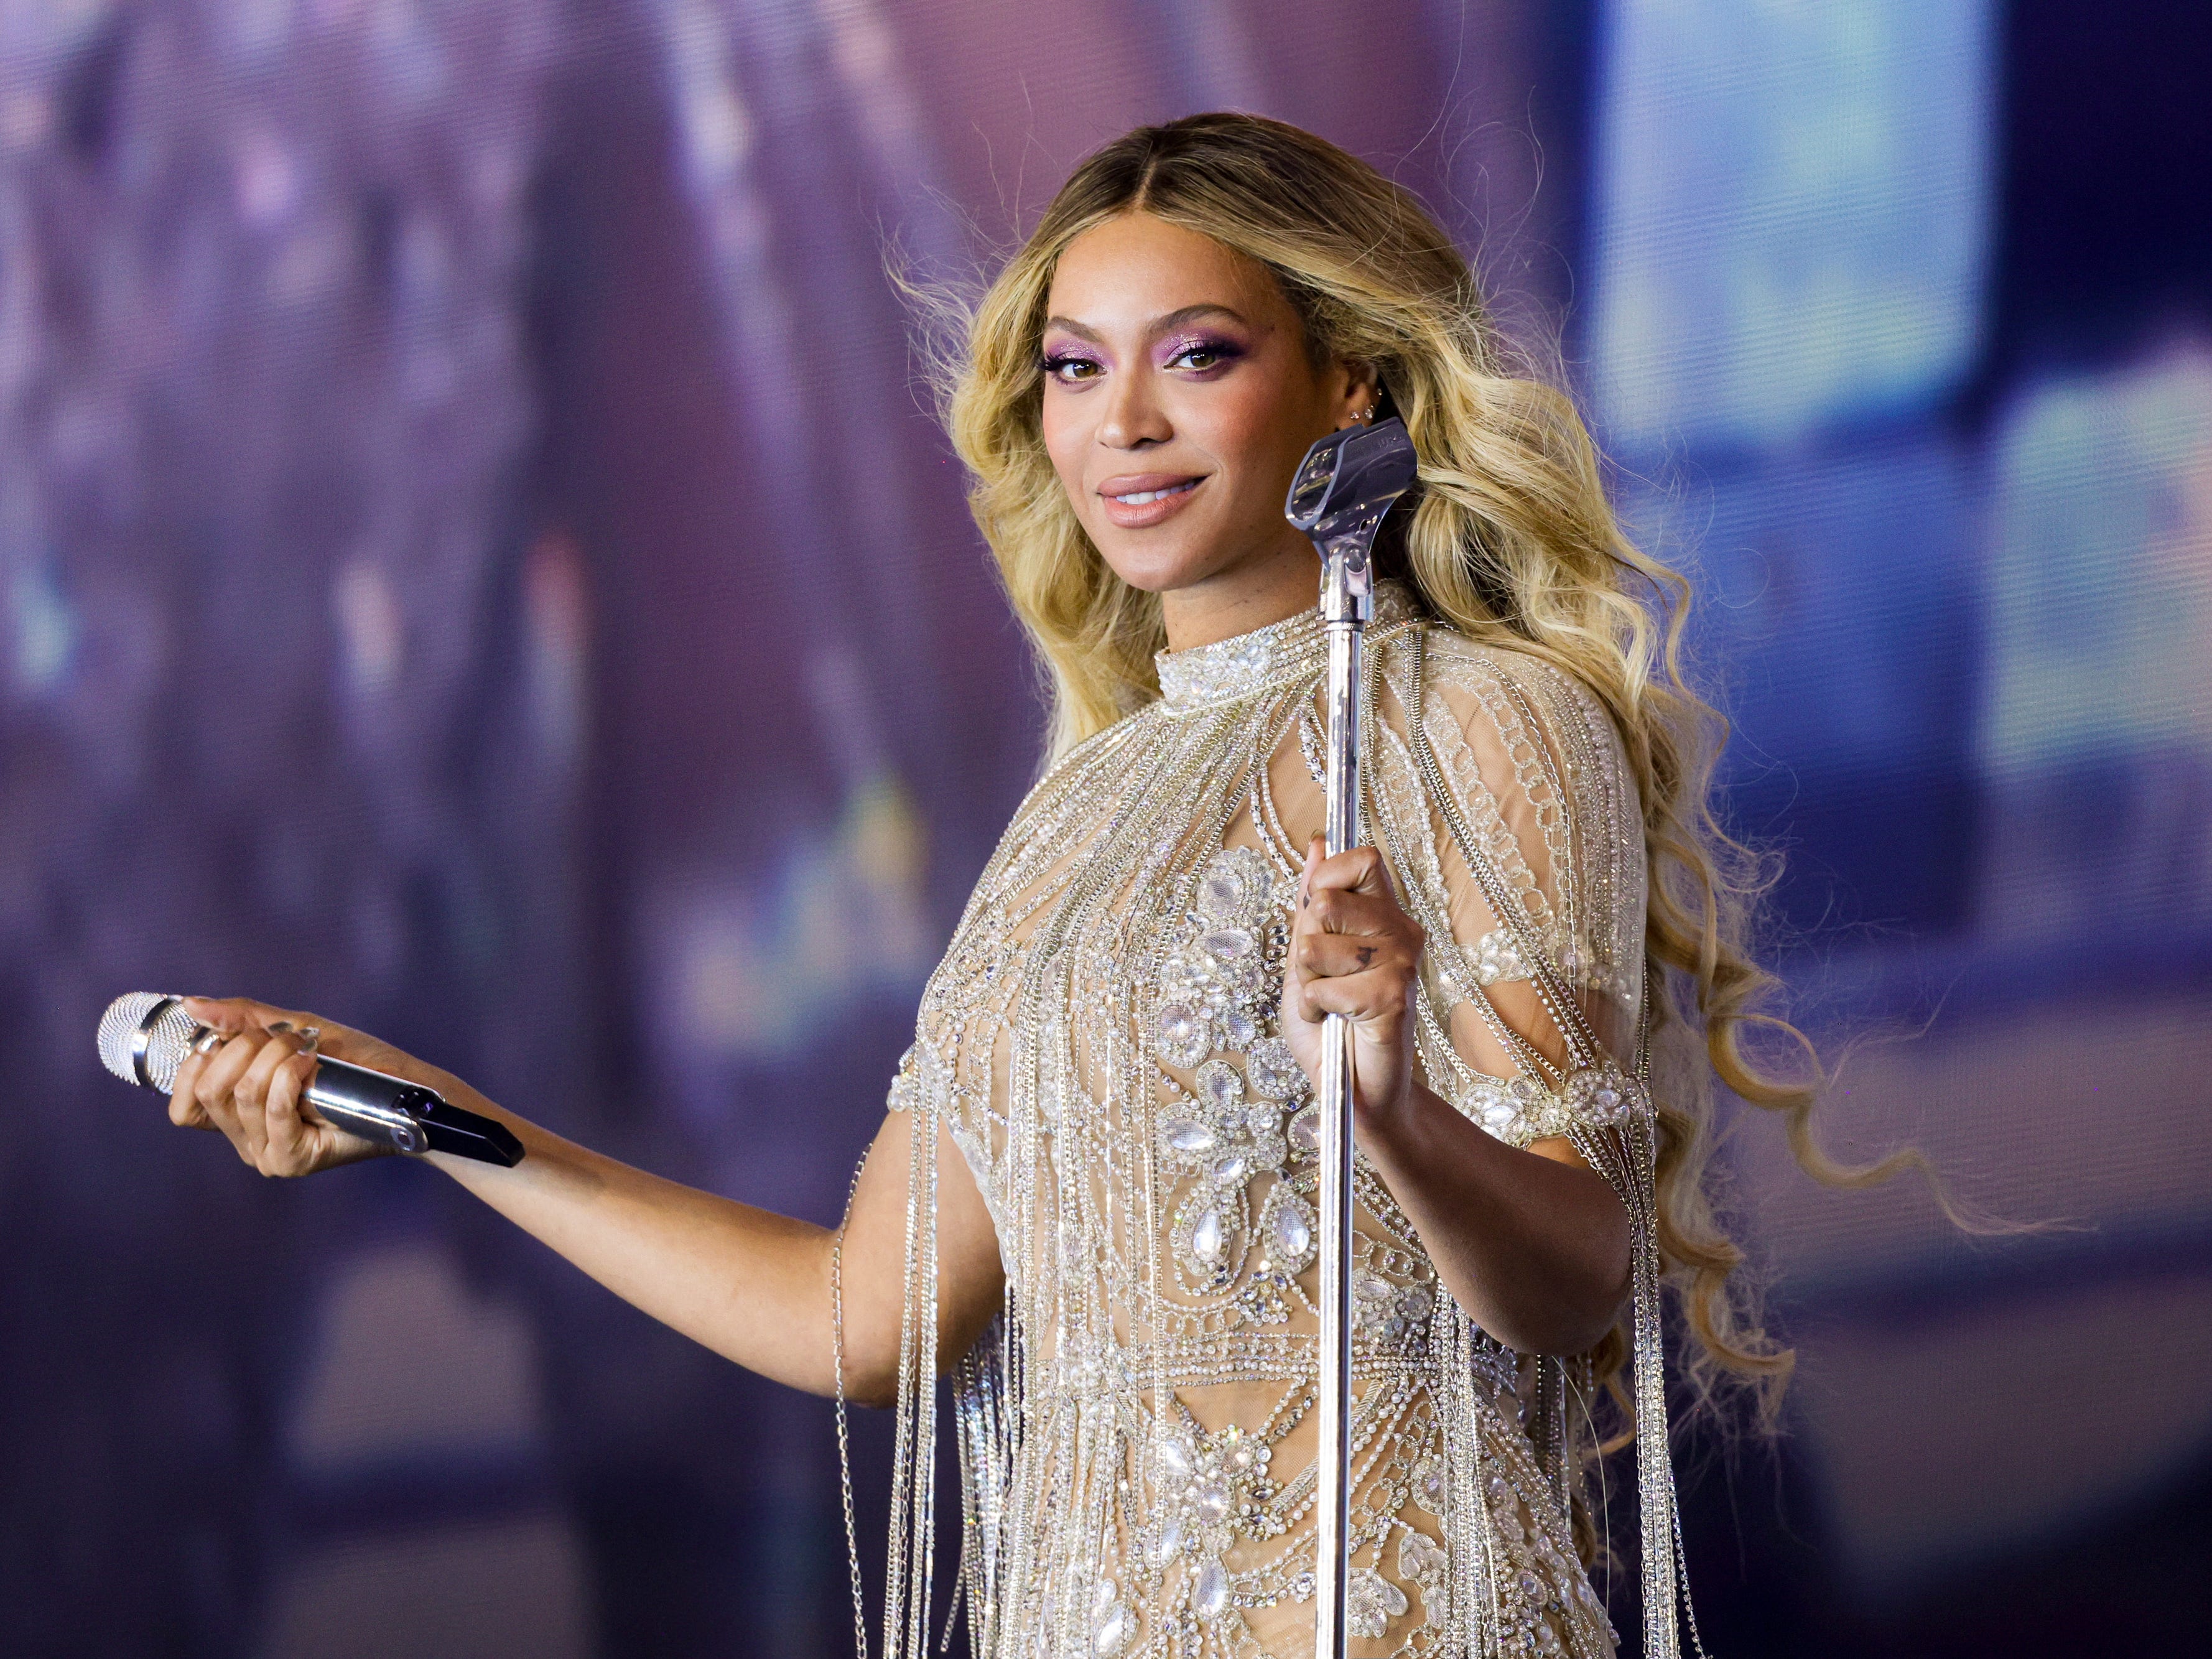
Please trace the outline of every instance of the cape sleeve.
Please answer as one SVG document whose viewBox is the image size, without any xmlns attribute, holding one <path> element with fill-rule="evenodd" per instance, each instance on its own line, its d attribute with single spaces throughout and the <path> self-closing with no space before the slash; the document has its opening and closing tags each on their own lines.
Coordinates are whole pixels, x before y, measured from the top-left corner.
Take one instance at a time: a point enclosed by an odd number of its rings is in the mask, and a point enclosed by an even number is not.
<svg viewBox="0 0 2212 1659">
<path fill-rule="evenodd" d="M 1577 1066 L 1538 981 L 1569 997 L 1604 1056 L 1625 1072 L 1636 1066 L 1646 882 L 1640 803 L 1620 738 L 1597 698 L 1571 675 L 1539 659 L 1434 630 L 1387 653 L 1376 690 L 1375 813 L 1409 909 L 1427 933 L 1419 1048 L 1430 1086 L 1499 1138 L 1521 1146 L 1606 1118 L 1566 1085 Z"/>
</svg>

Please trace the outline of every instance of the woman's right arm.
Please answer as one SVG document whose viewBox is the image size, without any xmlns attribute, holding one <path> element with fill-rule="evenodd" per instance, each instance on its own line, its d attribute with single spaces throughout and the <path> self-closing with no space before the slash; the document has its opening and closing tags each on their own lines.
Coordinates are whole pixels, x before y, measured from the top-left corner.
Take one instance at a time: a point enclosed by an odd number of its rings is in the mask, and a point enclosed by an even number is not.
<svg viewBox="0 0 2212 1659">
<path fill-rule="evenodd" d="M 189 1012 L 229 1040 L 180 1067 L 171 1103 L 173 1121 L 222 1131 L 246 1163 L 268 1176 L 297 1176 L 375 1154 L 375 1149 L 322 1121 L 301 1099 L 319 1053 L 406 1078 L 510 1127 L 526 1153 L 513 1169 L 431 1152 L 423 1156 L 487 1203 L 631 1304 L 750 1370 L 821 1395 L 835 1391 L 830 1265 L 835 1231 L 658 1177 L 580 1146 L 500 1109 L 464 1082 L 364 1035 L 305 1015 L 239 1000 L 189 999 Z M 868 1153 L 848 1214 L 842 1256 L 846 1395 L 858 1401 L 886 1404 L 895 1394 L 904 1295 L 906 1217 L 914 1115 L 889 1114 Z M 993 1224 L 965 1160 L 940 1127 L 938 1152 L 939 1369 L 966 1351 L 999 1307 L 1004 1282 Z"/>
</svg>

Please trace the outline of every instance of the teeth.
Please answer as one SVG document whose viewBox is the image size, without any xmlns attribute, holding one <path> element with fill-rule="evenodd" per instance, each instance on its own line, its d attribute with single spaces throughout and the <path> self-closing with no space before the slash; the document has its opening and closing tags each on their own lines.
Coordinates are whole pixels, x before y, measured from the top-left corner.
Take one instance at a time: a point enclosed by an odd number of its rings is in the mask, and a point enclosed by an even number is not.
<svg viewBox="0 0 2212 1659">
<path fill-rule="evenodd" d="M 1195 479 L 1167 489 L 1112 496 L 1118 502 L 1129 505 L 1143 505 L 1182 493 L 1194 487 Z"/>
</svg>

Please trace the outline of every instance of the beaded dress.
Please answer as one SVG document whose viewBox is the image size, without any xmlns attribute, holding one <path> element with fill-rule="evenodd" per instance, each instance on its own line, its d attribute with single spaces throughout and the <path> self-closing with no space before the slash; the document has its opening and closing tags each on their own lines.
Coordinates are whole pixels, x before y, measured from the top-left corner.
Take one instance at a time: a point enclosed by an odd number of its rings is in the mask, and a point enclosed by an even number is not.
<svg viewBox="0 0 2212 1659">
<path fill-rule="evenodd" d="M 1305 1659 L 1312 1654 L 1318 1233 L 1314 1092 L 1277 1031 L 1282 972 L 1305 832 L 1320 823 L 1318 694 L 1327 645 L 1310 611 L 1247 635 L 1158 658 L 1162 696 L 1060 758 L 1018 811 L 928 985 L 890 1104 L 908 1114 L 914 1170 L 885 1650 L 919 1659 L 930 1647 L 939 1129 L 962 1152 L 992 1214 L 1007 1282 L 1004 1311 L 953 1376 L 965 1519 L 960 1581 L 978 1659 Z M 1422 618 L 1407 588 L 1383 583 L 1368 637 L 1366 838 L 1383 851 L 1401 902 L 1425 931 L 1415 1038 L 1423 1080 L 1492 1133 L 1516 1146 L 1564 1134 L 1621 1191 L 1637 1232 L 1640 1419 L 1658 1385 L 1648 1115 L 1637 1075 L 1646 874 L 1640 806 L 1618 733 L 1595 697 L 1571 677 L 1525 652 L 1481 645 Z M 1352 1652 L 1364 1656 L 1610 1655 L 1615 1638 L 1570 1540 L 1578 1368 L 1504 1349 L 1457 1309 L 1408 1222 L 1363 1157 L 1356 1174 Z M 1647 1651 L 1673 1654 L 1674 1553 L 1664 1431 L 1642 1436 Z M 1559 1005 L 1560 1034 L 1528 1012 Z"/>
</svg>

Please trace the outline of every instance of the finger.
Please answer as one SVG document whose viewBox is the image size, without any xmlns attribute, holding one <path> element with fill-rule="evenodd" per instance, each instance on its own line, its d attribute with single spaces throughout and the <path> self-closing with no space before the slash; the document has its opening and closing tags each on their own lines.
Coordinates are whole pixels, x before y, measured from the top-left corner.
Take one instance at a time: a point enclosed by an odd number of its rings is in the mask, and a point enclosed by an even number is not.
<svg viewBox="0 0 2212 1659">
<path fill-rule="evenodd" d="M 264 1099 L 265 1137 L 263 1166 L 279 1173 L 295 1173 L 307 1164 L 309 1127 L 301 1109 L 304 1092 L 318 1060 L 312 1048 L 304 1048 L 287 1057 L 272 1070 Z"/>
<path fill-rule="evenodd" d="M 268 1142 L 266 1102 L 270 1082 L 278 1066 L 297 1052 L 297 1041 L 289 1032 L 288 1022 L 277 1022 L 288 1029 L 264 1042 L 233 1090 L 234 1099 L 247 1146 L 259 1161 Z"/>
<path fill-rule="evenodd" d="M 257 1032 L 240 1033 L 212 1052 L 195 1084 L 194 1097 L 210 1121 L 228 1138 L 242 1157 L 252 1162 L 252 1156 L 245 1140 L 232 1090 L 261 1047 L 263 1037 Z"/>
<path fill-rule="evenodd" d="M 1307 912 L 1297 920 L 1302 932 L 1401 935 L 1418 931 L 1411 918 L 1389 898 L 1357 891 L 1323 890 L 1315 893 Z"/>
<path fill-rule="evenodd" d="M 231 1109 L 231 1092 L 258 1053 L 265 1037 L 256 1029 L 233 1036 L 207 1054 L 205 1062 L 195 1081 L 194 1094 L 199 1103 L 221 1122 Z"/>
<path fill-rule="evenodd" d="M 1299 906 L 1302 911 L 1309 902 L 1311 894 L 1313 872 L 1323 857 L 1325 842 L 1322 836 L 1317 833 L 1310 837 L 1305 854 L 1299 889 Z"/>
<path fill-rule="evenodd" d="M 286 1023 L 279 1022 L 280 1028 L 267 1037 L 234 1085 L 234 1095 L 240 1108 L 257 1113 L 264 1109 L 269 1081 L 278 1065 L 298 1051 L 301 1043 Z"/>
<path fill-rule="evenodd" d="M 252 1005 L 242 999 L 187 996 L 181 1000 L 185 1012 L 201 1024 L 231 1036 L 234 1036 L 264 1023 L 256 1017 Z"/>
<path fill-rule="evenodd" d="M 286 1009 L 247 999 L 219 999 L 189 997 L 183 1000 L 186 1011 L 213 1029 L 237 1033 L 252 1030 L 313 1031 L 319 1033 L 319 1052 L 331 1058 L 352 1060 L 386 1070 L 404 1062 L 407 1057 L 359 1031 L 303 1011 Z"/>
<path fill-rule="evenodd" d="M 206 1056 L 198 1050 L 187 1054 L 173 1079 L 168 1104 L 168 1113 L 171 1121 L 178 1127 L 211 1129 L 215 1127 L 198 1102 L 195 1092 L 198 1077 L 204 1066 Z"/>
<path fill-rule="evenodd" d="M 1317 1020 L 1331 1013 L 1342 1014 L 1361 1023 L 1404 1016 L 1409 984 L 1403 974 L 1380 969 L 1347 975 L 1310 978 L 1301 988 L 1309 1020 Z"/>
<path fill-rule="evenodd" d="M 1295 954 L 1304 977 L 1314 979 L 1344 977 L 1371 972 L 1395 973 L 1402 978 L 1410 978 L 1413 959 L 1395 939 L 1376 935 L 1314 933 L 1299 939 Z"/>
<path fill-rule="evenodd" d="M 280 1022 L 294 1028 L 313 1021 L 312 1016 L 243 998 L 210 998 L 187 996 L 181 1000 L 185 1012 L 201 1024 L 232 1036 L 252 1029 L 274 1030 Z"/>
<path fill-rule="evenodd" d="M 1371 846 L 1362 846 L 1310 863 L 1310 885 L 1311 891 L 1347 890 L 1395 899 L 1395 892 L 1385 862 L 1378 850 Z"/>
</svg>

